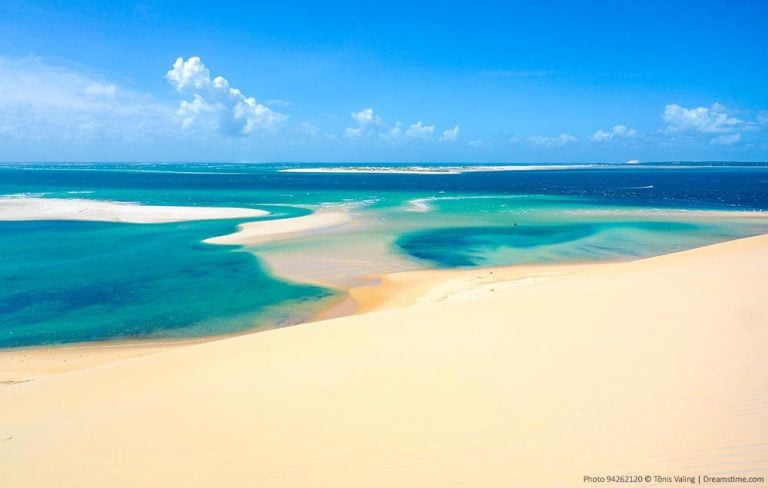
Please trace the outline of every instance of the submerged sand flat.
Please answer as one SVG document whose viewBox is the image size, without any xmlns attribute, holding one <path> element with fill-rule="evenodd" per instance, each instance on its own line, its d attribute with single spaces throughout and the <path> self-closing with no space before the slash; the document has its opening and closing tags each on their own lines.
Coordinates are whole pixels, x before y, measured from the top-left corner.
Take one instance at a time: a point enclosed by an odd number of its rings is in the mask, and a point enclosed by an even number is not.
<svg viewBox="0 0 768 488">
<path fill-rule="evenodd" d="M 255 217 L 261 217 L 270 214 L 264 210 L 245 208 L 168 206 L 153 206 L 127 202 L 100 201 L 96 200 L 19 197 L 0 197 L 0 221 L 61 220 L 93 221 L 135 223 L 165 223 L 187 221 Z"/>
<path fill-rule="evenodd" d="M 4 485 L 17 487 L 176 486 L 340 487 L 509 486 L 592 486 L 581 482 L 584 475 L 630 474 L 653 475 L 764 475 L 768 474 L 768 299 L 768 235 L 632 262 L 549 270 L 546 276 L 526 281 L 517 275 L 489 286 L 488 278 L 473 285 L 466 271 L 444 276 L 447 288 L 406 286 L 402 303 L 414 303 L 431 292 L 432 298 L 410 306 L 193 345 L 0 387 L 0 469 Z"/>
<path fill-rule="evenodd" d="M 240 245 L 250 245 L 297 236 L 319 230 L 337 227 L 348 223 L 352 220 L 350 214 L 345 211 L 321 211 L 314 214 L 293 218 L 255 222 L 240 224 L 236 232 L 228 235 L 215 237 L 204 240 L 204 242 L 211 244 Z"/>
</svg>

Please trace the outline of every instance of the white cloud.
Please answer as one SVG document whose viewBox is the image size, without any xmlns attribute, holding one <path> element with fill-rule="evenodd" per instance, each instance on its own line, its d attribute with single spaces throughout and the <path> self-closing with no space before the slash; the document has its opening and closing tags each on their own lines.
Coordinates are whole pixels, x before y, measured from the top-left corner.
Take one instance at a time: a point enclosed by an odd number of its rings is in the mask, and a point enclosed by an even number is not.
<svg viewBox="0 0 768 488">
<path fill-rule="evenodd" d="M 192 95 L 192 101 L 181 101 L 177 113 L 181 121 L 182 128 L 188 129 L 197 126 L 215 129 L 226 135 L 249 135 L 259 130 L 273 128 L 287 117 L 257 102 L 255 98 L 246 96 L 238 89 L 231 86 L 227 79 L 219 75 L 212 79 L 209 70 L 198 57 L 191 57 L 186 61 L 180 56 L 166 75 L 166 79 L 179 93 Z"/>
<path fill-rule="evenodd" d="M 526 139 L 522 139 L 536 146 L 549 147 L 558 147 L 573 143 L 579 140 L 575 137 L 567 133 L 563 133 L 557 136 L 531 136 Z M 513 138 L 513 142 L 520 142 L 520 138 Z"/>
<path fill-rule="evenodd" d="M 731 145 L 740 142 L 742 137 L 738 132 L 733 134 L 727 134 L 721 135 L 710 140 L 710 142 L 714 144 L 725 145 Z"/>
<path fill-rule="evenodd" d="M 103 140 L 107 138 L 129 141 L 145 138 L 170 129 L 173 107 L 159 103 L 148 94 L 126 89 L 89 72 L 85 68 L 50 64 L 45 59 L 31 57 L 15 59 L 0 58 L 0 132 L 5 137 L 20 141 L 59 140 L 70 141 Z"/>
<path fill-rule="evenodd" d="M 440 139 L 442 141 L 453 141 L 457 140 L 460 134 L 460 125 L 456 125 L 451 129 L 444 130 Z"/>
<path fill-rule="evenodd" d="M 167 72 L 166 78 L 178 91 L 182 91 L 190 87 L 194 89 L 199 90 L 209 86 L 211 82 L 210 72 L 204 65 L 199 57 L 191 57 L 186 61 L 180 56 L 175 62 L 171 70 Z"/>
<path fill-rule="evenodd" d="M 184 101 L 180 102 L 180 106 L 177 113 L 181 120 L 182 128 L 187 129 L 193 126 L 195 122 L 201 114 L 207 113 L 212 114 L 216 112 L 216 107 L 208 103 L 202 96 L 195 94 L 192 101 Z"/>
<path fill-rule="evenodd" d="M 371 108 L 365 108 L 357 112 L 353 112 L 349 115 L 356 122 L 355 126 L 346 128 L 344 134 L 347 138 L 354 139 L 366 137 L 376 137 L 380 140 L 392 143 L 404 142 L 409 139 L 414 140 L 426 140 L 435 141 L 436 125 L 425 125 L 422 121 L 418 121 L 403 129 L 403 124 L 399 121 L 390 126 Z M 458 125 L 453 128 L 444 131 L 439 140 L 443 141 L 454 140 L 458 137 L 460 130 Z"/>
<path fill-rule="evenodd" d="M 374 124 L 381 124 L 381 118 L 376 114 L 372 108 L 365 108 L 359 112 L 355 112 L 351 114 L 352 118 L 356 121 L 362 126 Z"/>
<path fill-rule="evenodd" d="M 666 105 L 663 115 L 663 120 L 668 123 L 667 131 L 672 132 L 694 131 L 705 133 L 732 132 L 736 130 L 745 123 L 741 120 L 733 117 L 728 114 L 725 107 L 719 103 L 715 103 L 710 107 L 699 107 L 688 109 L 676 104 L 672 104 Z"/>
<path fill-rule="evenodd" d="M 362 128 L 360 127 L 356 127 L 358 128 L 346 128 L 345 131 L 345 135 L 350 138 L 357 138 L 361 137 L 364 133 Z"/>
<path fill-rule="evenodd" d="M 112 98 L 117 95 L 117 86 L 111 83 L 93 82 L 85 87 L 84 93 L 88 95 L 95 97 L 99 97 Z"/>
<path fill-rule="evenodd" d="M 609 131 L 599 130 L 594 133 L 591 138 L 592 141 L 599 142 L 607 141 L 616 138 L 629 138 L 637 136 L 637 131 L 622 125 L 616 125 Z"/>
<path fill-rule="evenodd" d="M 402 126 L 401 122 L 398 121 L 391 127 L 387 129 L 383 132 L 379 133 L 379 139 L 386 141 L 396 141 L 400 139 L 403 135 Z"/>
<path fill-rule="evenodd" d="M 433 125 L 425 126 L 420 120 L 415 123 L 411 124 L 405 132 L 408 137 L 424 139 L 431 138 L 435 130 L 435 126 Z"/>
<path fill-rule="evenodd" d="M 491 148 L 495 145 L 494 144 L 490 142 L 478 139 L 472 139 L 468 141 L 467 140 L 467 145 L 470 147 L 478 149 L 487 149 Z"/>
<path fill-rule="evenodd" d="M 358 138 L 375 133 L 377 128 L 385 126 L 384 125 L 381 118 L 371 107 L 365 108 L 358 112 L 352 112 L 350 115 L 357 124 L 357 127 L 350 127 L 345 129 L 345 135 L 350 138 Z"/>
</svg>

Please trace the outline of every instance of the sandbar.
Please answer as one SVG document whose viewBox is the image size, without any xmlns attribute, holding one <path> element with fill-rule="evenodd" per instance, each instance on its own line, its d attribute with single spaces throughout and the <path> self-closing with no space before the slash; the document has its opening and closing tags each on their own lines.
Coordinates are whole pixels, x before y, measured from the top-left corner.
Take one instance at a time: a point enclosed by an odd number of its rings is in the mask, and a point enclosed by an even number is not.
<svg viewBox="0 0 768 488">
<path fill-rule="evenodd" d="M 351 215 L 347 211 L 332 210 L 330 211 L 321 211 L 308 215 L 300 217 L 262 221 L 240 224 L 237 231 L 231 234 L 207 239 L 203 242 L 210 244 L 235 245 L 252 245 L 277 240 L 294 237 L 298 235 L 307 234 L 339 227 L 352 221 Z"/>
<path fill-rule="evenodd" d="M 81 199 L 20 197 L 0 197 L 0 221 L 68 220 L 134 223 L 165 223 L 186 221 L 259 217 L 267 216 L 269 212 L 260 209 L 219 207 L 164 206 L 143 205 L 137 203 Z"/>
</svg>

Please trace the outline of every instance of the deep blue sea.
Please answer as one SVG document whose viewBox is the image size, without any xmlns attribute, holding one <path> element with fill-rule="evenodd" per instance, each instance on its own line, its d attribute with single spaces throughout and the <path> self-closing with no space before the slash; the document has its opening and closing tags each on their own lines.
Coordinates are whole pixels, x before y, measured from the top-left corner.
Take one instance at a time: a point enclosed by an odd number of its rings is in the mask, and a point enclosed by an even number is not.
<svg viewBox="0 0 768 488">
<path fill-rule="evenodd" d="M 768 165 L 735 163 L 662 163 L 650 165 L 597 166 L 577 169 L 468 172 L 459 174 L 303 173 L 280 171 L 287 168 L 356 165 L 174 164 L 8 164 L 0 165 L 0 197 L 72 198 L 160 205 L 245 207 L 269 210 L 269 219 L 291 218 L 330 208 L 353 213 L 355 225 L 250 247 L 208 245 L 203 239 L 233 232 L 242 219 L 153 224 L 68 221 L 0 221 L 0 348 L 120 339 L 155 339 L 217 335 L 301 322 L 343 297 L 344 287 L 363 281 L 366 275 L 408 269 L 628 259 L 655 255 L 746 236 L 768 232 L 768 220 L 761 211 L 768 210 Z"/>
</svg>

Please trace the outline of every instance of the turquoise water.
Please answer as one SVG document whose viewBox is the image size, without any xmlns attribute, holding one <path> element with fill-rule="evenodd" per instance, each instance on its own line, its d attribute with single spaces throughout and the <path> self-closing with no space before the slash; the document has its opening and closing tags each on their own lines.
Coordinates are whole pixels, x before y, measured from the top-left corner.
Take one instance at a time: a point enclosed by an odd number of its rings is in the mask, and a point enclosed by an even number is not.
<svg viewBox="0 0 768 488">
<path fill-rule="evenodd" d="M 0 347 L 8 347 L 118 339 L 157 339 L 217 335 L 302 322 L 343 295 L 339 288 L 366 274 L 407 269 L 626 259 L 661 254 L 768 231 L 767 219 L 756 213 L 726 212 L 768 209 L 768 168 L 762 166 L 671 169 L 648 168 L 487 173 L 452 175 L 338 174 L 279 173 L 280 166 L 212 165 L 34 165 L 0 166 L 0 194 L 124 201 L 158 205 L 224 206 L 261 208 L 272 212 L 268 219 L 305 215 L 322 207 L 351 211 L 356 223 L 343 232 L 315 232 L 303 237 L 245 248 L 203 244 L 203 239 L 232 232 L 237 224 L 251 219 L 142 225 L 67 221 L 0 222 Z M 704 215 L 699 210 L 727 211 Z"/>
<path fill-rule="evenodd" d="M 330 290 L 312 286 L 286 283 L 267 274 L 256 257 L 237 248 L 205 245 L 199 242 L 207 236 L 230 232 L 236 226 L 234 221 L 196 222 L 154 225 L 138 225 L 84 222 L 41 221 L 37 222 L 0 222 L 0 246 L 2 287 L 0 291 L 1 345 L 10 346 L 142 337 L 191 337 L 242 331 L 260 324 L 278 325 L 298 322 L 312 311 L 305 307 L 333 294 Z M 295 313 L 289 313 L 285 306 L 293 308 Z"/>
</svg>

